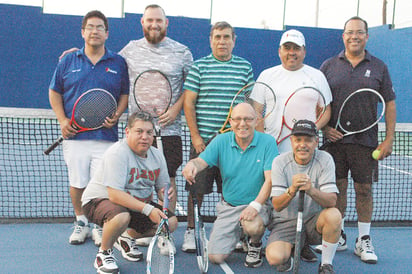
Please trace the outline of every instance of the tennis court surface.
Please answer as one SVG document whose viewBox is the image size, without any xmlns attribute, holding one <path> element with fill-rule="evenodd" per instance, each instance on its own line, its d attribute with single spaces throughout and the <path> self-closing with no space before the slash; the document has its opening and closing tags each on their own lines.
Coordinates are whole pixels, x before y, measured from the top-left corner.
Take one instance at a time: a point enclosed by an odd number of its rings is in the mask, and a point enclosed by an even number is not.
<svg viewBox="0 0 412 274">
<path fill-rule="evenodd" d="M 93 264 L 97 249 L 92 240 L 88 239 L 85 244 L 74 246 L 67 242 L 72 230 L 72 223 L 21 223 L 19 224 L 0 224 L 1 246 L 2 254 L 0 258 L 0 273 L 96 273 Z M 373 241 L 379 261 L 375 266 L 361 262 L 353 252 L 356 229 L 347 226 L 348 250 L 337 253 L 334 262 L 335 273 L 412 273 L 410 266 L 411 253 L 412 227 L 376 227 L 372 228 Z M 254 269 L 247 268 L 243 265 L 245 257 L 244 253 L 234 253 L 227 261 L 227 266 L 214 265 L 210 264 L 208 273 L 276 273 L 275 268 L 268 265 L 266 259 L 261 267 Z M 196 258 L 195 254 L 181 252 L 181 246 L 186 223 L 180 223 L 178 229 L 174 234 L 176 241 L 177 253 L 175 257 L 175 273 L 189 274 L 198 273 Z M 119 251 L 115 250 L 115 254 L 121 273 L 145 273 L 145 261 L 135 262 L 126 261 L 121 255 Z M 314 263 L 307 263 L 302 261 L 300 267 L 301 273 L 317 273 L 318 262 Z M 209 235 L 212 224 L 207 224 L 207 234 Z M 142 247 L 146 259 L 147 248 Z"/>
</svg>

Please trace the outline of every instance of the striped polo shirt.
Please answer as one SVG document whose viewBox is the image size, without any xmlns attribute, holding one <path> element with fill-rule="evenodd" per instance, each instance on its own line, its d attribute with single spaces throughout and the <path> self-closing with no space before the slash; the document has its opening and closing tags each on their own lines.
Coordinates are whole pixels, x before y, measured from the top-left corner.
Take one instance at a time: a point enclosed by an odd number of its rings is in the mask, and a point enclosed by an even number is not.
<svg viewBox="0 0 412 274">
<path fill-rule="evenodd" d="M 196 61 L 195 61 L 188 75 L 184 84 L 184 90 L 189 90 L 197 93 L 196 112 L 197 124 L 200 135 L 206 142 L 219 130 L 226 120 L 231 103 L 234 96 L 243 86 L 253 81 L 253 73 L 251 63 L 240 57 L 232 55 L 231 59 L 227 61 L 219 61 L 211 54 Z"/>
</svg>

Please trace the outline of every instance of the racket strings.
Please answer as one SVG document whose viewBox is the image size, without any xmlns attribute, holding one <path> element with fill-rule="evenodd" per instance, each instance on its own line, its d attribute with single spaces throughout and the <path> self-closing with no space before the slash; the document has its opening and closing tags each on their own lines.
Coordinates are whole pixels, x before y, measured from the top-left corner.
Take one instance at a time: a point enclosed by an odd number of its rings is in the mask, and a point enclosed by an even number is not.
<svg viewBox="0 0 412 274">
<path fill-rule="evenodd" d="M 355 93 L 346 99 L 342 106 L 339 114 L 340 118 L 339 123 L 340 128 L 345 132 L 355 132 L 360 131 L 373 125 L 379 121 L 383 114 L 383 112 L 379 118 L 376 110 L 376 105 L 380 100 L 379 96 L 372 92 L 364 91 Z M 359 115 L 360 112 L 363 115 Z"/>
<path fill-rule="evenodd" d="M 158 71 L 146 71 L 139 75 L 134 84 L 134 96 L 136 103 L 140 110 L 150 113 L 153 117 L 157 117 L 163 113 L 167 110 L 171 101 L 172 91 L 170 83 L 165 75 Z"/>
<path fill-rule="evenodd" d="M 150 261 L 150 273 L 169 273 L 171 269 L 171 267 L 169 253 L 170 244 L 166 241 L 170 241 L 163 235 L 159 235 L 153 244 L 152 249 L 152 251 Z"/>
<path fill-rule="evenodd" d="M 288 99 L 285 104 L 284 111 L 284 122 L 286 126 L 290 129 L 292 129 L 294 124 L 298 121 L 304 119 L 312 121 L 316 123 L 320 118 L 326 109 L 326 105 L 325 100 L 322 94 L 317 90 L 313 88 L 309 87 L 305 87 L 298 90 L 291 95 Z"/>
<path fill-rule="evenodd" d="M 117 106 L 116 102 L 112 95 L 105 91 L 101 90 L 94 90 L 83 94 L 77 103 L 73 113 L 77 126 L 84 128 L 96 128 L 101 126 L 105 122 L 106 117 L 110 117 L 116 112 Z"/>
</svg>

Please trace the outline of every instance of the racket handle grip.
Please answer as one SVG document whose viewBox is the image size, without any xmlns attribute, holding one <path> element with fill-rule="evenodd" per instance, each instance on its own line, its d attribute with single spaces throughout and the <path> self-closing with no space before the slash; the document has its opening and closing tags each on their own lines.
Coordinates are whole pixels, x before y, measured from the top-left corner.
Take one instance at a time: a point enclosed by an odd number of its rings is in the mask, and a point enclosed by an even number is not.
<svg viewBox="0 0 412 274">
<path fill-rule="evenodd" d="M 44 151 L 43 153 L 46 155 L 49 155 L 56 147 L 62 143 L 64 139 L 63 136 L 60 136 L 56 141 L 45 150 Z"/>
</svg>

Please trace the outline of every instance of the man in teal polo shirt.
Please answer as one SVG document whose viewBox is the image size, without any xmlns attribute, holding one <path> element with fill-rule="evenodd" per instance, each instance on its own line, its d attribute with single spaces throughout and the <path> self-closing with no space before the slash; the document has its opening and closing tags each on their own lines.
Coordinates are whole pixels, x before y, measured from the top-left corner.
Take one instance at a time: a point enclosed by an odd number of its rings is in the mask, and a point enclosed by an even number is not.
<svg viewBox="0 0 412 274">
<path fill-rule="evenodd" d="M 261 240 L 270 217 L 272 207 L 268 200 L 271 189 L 271 165 L 274 158 L 278 153 L 276 142 L 272 136 L 255 131 L 257 116 L 252 106 L 246 103 L 238 104 L 233 110 L 230 122 L 233 131 L 217 136 L 198 157 L 189 161 L 182 172 L 187 181 L 191 184 L 195 183 L 195 177 L 197 173 L 209 167 L 217 166 L 220 170 L 222 177 L 222 200 L 216 206 L 217 217 L 212 230 L 208 247 L 209 251 L 209 260 L 213 263 L 221 264 L 235 248 L 240 236 L 240 224 L 248 238 L 248 253 L 246 257 L 245 266 L 250 267 L 259 267 L 262 263 L 261 249 L 262 245 Z"/>
</svg>

